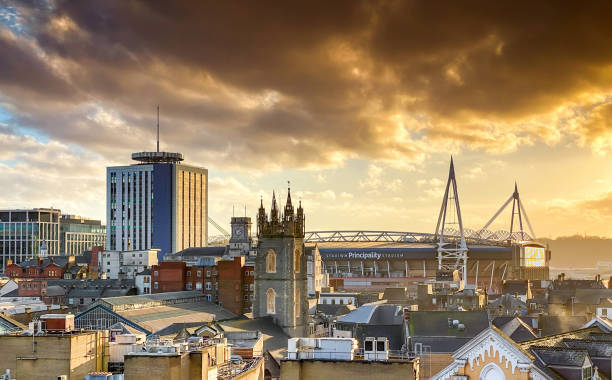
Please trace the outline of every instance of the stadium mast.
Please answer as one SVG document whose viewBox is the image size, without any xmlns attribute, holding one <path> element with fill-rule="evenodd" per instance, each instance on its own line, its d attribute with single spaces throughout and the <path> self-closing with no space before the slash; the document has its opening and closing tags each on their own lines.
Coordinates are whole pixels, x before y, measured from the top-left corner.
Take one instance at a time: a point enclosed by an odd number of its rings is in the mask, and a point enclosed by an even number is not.
<svg viewBox="0 0 612 380">
<path fill-rule="evenodd" d="M 510 224 L 510 229 L 508 239 L 511 240 L 518 240 L 523 241 L 536 239 L 536 237 L 520 197 L 517 184 L 515 181 L 514 192 L 486 224 L 478 233 L 478 236 L 483 237 L 487 229 L 505 209 L 512 201 L 512 212 Z M 527 234 L 524 230 L 523 225 L 523 218 L 525 219 L 531 235 Z M 515 231 L 517 235 L 515 239 L 514 223 L 518 216 L 519 231 Z"/>
<path fill-rule="evenodd" d="M 465 240 L 454 167 L 453 158 L 451 158 L 448 178 L 434 237 L 437 243 L 438 273 L 442 272 L 451 273 L 457 270 L 465 285 L 467 282 L 467 254 L 468 248 Z M 458 231 L 446 228 L 447 224 L 454 224 L 458 226 Z M 452 209 L 453 205 L 455 209 L 455 215 L 452 215 Z M 454 216 L 454 220 L 449 219 Z M 451 210 L 449 213 L 449 205 Z"/>
</svg>

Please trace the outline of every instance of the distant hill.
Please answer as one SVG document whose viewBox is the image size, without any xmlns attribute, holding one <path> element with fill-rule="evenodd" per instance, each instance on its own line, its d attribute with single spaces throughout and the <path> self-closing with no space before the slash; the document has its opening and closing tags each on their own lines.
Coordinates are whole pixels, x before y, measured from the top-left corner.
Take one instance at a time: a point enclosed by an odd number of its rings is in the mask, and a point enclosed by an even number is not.
<svg viewBox="0 0 612 380">
<path fill-rule="evenodd" d="M 555 239 L 539 238 L 538 241 L 548 244 L 552 252 L 552 256 L 550 265 L 554 267 L 593 267 L 599 261 L 605 261 L 612 262 L 612 239 L 593 236 L 577 236 L 560 237 Z"/>
</svg>

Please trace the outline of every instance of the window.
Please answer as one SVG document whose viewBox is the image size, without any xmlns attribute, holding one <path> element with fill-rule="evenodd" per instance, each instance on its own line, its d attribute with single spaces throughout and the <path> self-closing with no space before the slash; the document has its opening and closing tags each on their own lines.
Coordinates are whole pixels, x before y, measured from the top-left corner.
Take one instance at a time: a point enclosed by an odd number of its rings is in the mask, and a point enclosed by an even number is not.
<svg viewBox="0 0 612 380">
<path fill-rule="evenodd" d="M 206 290 L 212 290 L 211 282 L 206 282 L 205 287 Z"/>
<path fill-rule="evenodd" d="M 505 380 L 505 376 L 501 368 L 495 364 L 493 363 L 489 363 L 481 370 L 480 375 L 480 379 L 483 380 Z"/>
<path fill-rule="evenodd" d="M 364 350 L 369 352 L 373 351 L 373 341 L 369 340 L 368 340 L 364 342 Z"/>
<path fill-rule="evenodd" d="M 275 250 L 270 249 L 266 254 L 266 273 L 276 273 L 276 255 L 274 251 Z"/>
<path fill-rule="evenodd" d="M 186 286 L 187 290 L 191 290 L 192 288 L 192 283 L 187 283 Z"/>
<path fill-rule="evenodd" d="M 196 290 L 202 290 L 202 284 L 201 282 L 197 282 L 196 285 Z"/>
<path fill-rule="evenodd" d="M 158 271 L 154 271 L 154 276 L 158 276 L 158 274 L 159 276 Z"/>
<path fill-rule="evenodd" d="M 187 271 L 186 274 L 187 277 L 190 277 L 191 275 L 191 271 Z"/>
<path fill-rule="evenodd" d="M 295 273 L 299 273 L 300 272 L 301 258 L 301 251 L 298 249 L 296 249 L 294 253 L 294 271 Z"/>
<path fill-rule="evenodd" d="M 583 380 L 590 380 L 592 377 L 592 367 L 590 366 L 588 367 L 583 367 L 582 372 L 583 372 L 582 377 Z"/>
<path fill-rule="evenodd" d="M 197 272 L 197 276 L 199 279 L 202 275 L 202 273 L 199 269 Z"/>
<path fill-rule="evenodd" d="M 300 309 L 301 301 L 301 293 L 299 288 L 296 288 L 295 299 L 294 306 L 294 310 L 295 318 L 298 318 L 301 312 L 301 307 Z"/>
<path fill-rule="evenodd" d="M 252 283 L 250 284 L 249 285 L 249 289 L 250 291 L 254 291 L 254 284 Z"/>
<path fill-rule="evenodd" d="M 274 290 L 270 288 L 271 289 L 268 289 L 266 293 L 267 307 L 267 314 L 275 314 L 275 300 L 276 294 Z M 268 255 L 270 252 L 269 250 Z"/>
<path fill-rule="evenodd" d="M 249 285 L 248 284 L 244 284 L 244 290 L 247 291 L 249 290 Z"/>
<path fill-rule="evenodd" d="M 212 271 L 208 270 L 206 272 L 206 277 L 210 277 L 211 276 L 211 272 Z"/>
<path fill-rule="evenodd" d="M 339 302 L 340 305 L 343 305 L 344 304 L 344 300 L 342 299 L 340 299 Z"/>
<path fill-rule="evenodd" d="M 245 295 L 244 298 L 245 301 L 248 301 L 249 299 L 248 295 Z"/>
<path fill-rule="evenodd" d="M 159 285 L 158 287 L 158 282 L 154 282 L 154 289 L 158 289 Z"/>
<path fill-rule="evenodd" d="M 212 296 L 210 294 L 206 294 L 208 295 L 205 295 L 208 301 L 211 302 L 212 300 Z"/>
</svg>

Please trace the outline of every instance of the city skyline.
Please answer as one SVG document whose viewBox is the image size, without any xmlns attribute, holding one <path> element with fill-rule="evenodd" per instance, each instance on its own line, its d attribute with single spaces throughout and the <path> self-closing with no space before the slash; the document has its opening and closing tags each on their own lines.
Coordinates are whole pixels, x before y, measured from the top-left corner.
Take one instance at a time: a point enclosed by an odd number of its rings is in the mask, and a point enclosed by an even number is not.
<svg viewBox="0 0 612 380">
<path fill-rule="evenodd" d="M 303 199 L 307 230 L 365 229 L 434 232 L 451 155 L 454 159 L 464 225 L 479 230 L 513 191 L 515 180 L 538 238 L 582 234 L 612 237 L 612 160 L 612 89 L 609 13 L 596 4 L 577 4 L 560 9 L 543 4 L 522 8 L 483 3 L 470 9 L 456 4 L 338 2 L 320 5 L 262 5 L 251 8 L 235 4 L 194 5 L 186 2 L 169 7 L 142 2 L 102 2 L 91 5 L 45 1 L 28 5 L 0 2 L 0 70 L 0 186 L 3 190 L 0 208 L 55 207 L 63 211 L 106 221 L 106 167 L 131 164 L 130 153 L 155 150 L 156 106 L 160 104 L 161 150 L 184 153 L 186 163 L 209 169 L 209 216 L 226 228 L 233 213 L 255 217 L 261 196 L 268 208 L 274 188 L 278 199 L 285 200 L 287 180 L 291 181 L 294 200 Z M 508 210 L 492 229 L 508 229 L 511 214 Z"/>
</svg>

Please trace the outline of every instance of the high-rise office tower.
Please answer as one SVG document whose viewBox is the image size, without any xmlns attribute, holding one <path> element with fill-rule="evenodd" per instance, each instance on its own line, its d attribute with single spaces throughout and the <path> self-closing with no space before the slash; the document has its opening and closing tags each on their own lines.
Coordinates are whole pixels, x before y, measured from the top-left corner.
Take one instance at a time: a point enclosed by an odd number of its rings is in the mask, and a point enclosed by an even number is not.
<svg viewBox="0 0 612 380">
<path fill-rule="evenodd" d="M 182 164 L 183 156 L 179 153 L 159 152 L 159 142 L 157 152 L 141 152 L 132 154 L 132 158 L 137 164 L 107 168 L 107 224 L 106 249 L 119 251 L 159 249 L 159 260 L 169 253 L 180 251 L 186 248 L 206 246 L 208 231 L 207 227 L 208 213 L 208 169 Z"/>
</svg>

